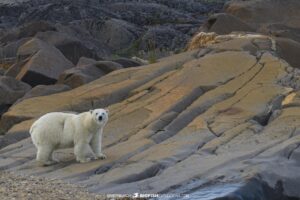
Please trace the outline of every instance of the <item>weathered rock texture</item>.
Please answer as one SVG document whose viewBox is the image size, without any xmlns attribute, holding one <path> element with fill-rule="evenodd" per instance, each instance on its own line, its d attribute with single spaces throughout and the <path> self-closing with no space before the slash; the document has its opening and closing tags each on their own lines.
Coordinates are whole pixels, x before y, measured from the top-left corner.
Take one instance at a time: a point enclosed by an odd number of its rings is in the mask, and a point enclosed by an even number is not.
<svg viewBox="0 0 300 200">
<path fill-rule="evenodd" d="M 24 96 L 26 92 L 28 92 L 31 88 L 31 86 L 27 84 L 20 81 L 14 79 L 14 78 L 6 76 L 1 76 L 0 74 L 0 116 L 14 103 L 20 98 Z"/>
<path fill-rule="evenodd" d="M 10 57 L 16 57 L 12 48 L 7 49 L 7 45 L 13 47 L 19 45 L 20 41 L 29 37 L 37 37 L 53 45 L 61 51 L 74 65 L 81 56 L 91 57 L 97 59 L 102 57 L 118 55 L 125 56 L 135 56 L 141 52 L 146 51 L 146 52 L 155 50 L 164 52 L 177 51 L 183 48 L 188 40 L 197 30 L 200 25 L 206 17 L 207 13 L 220 11 L 226 0 L 213 1 L 201 0 L 174 0 L 170 1 L 162 0 L 93 0 L 89 1 L 77 0 L 72 1 L 68 0 L 59 1 L 53 0 L 43 0 L 39 1 L 33 0 L 16 0 L 6 1 L 0 1 L 0 11 L 1 15 L 0 26 L 0 43 L 6 48 L 0 48 L 0 60 Z M 161 56 L 158 52 L 156 56 Z M 148 46 L 150 42 L 152 46 Z"/>
<path fill-rule="evenodd" d="M 95 61 L 91 64 L 83 64 L 79 63 L 77 67 L 72 68 L 65 71 L 59 76 L 58 83 L 69 85 L 72 89 L 90 82 L 115 70 L 121 69 L 124 67 L 118 63 L 110 61 Z"/>
<path fill-rule="evenodd" d="M 300 1 L 290 0 L 256 0 L 246 1 L 239 0 L 235 1 L 231 1 L 226 4 L 224 8 L 224 13 L 212 15 L 201 27 L 199 31 L 206 32 L 214 32 L 217 34 L 228 34 L 234 32 L 257 32 L 266 35 L 274 36 L 278 43 L 277 53 L 292 66 L 299 68 L 300 64 L 300 18 L 298 12 L 300 8 Z"/>
<path fill-rule="evenodd" d="M 24 137 L 34 119 L 50 111 L 74 111 L 79 112 L 98 107 L 108 107 L 111 114 L 108 124 L 104 131 L 104 149 L 107 159 L 81 164 L 75 162 L 72 150 L 61 150 L 55 153 L 55 157 L 62 161 L 58 164 L 47 167 L 36 167 L 34 159 L 36 151 L 29 137 L 0 149 L 0 168 L 16 173 L 61 179 L 84 185 L 91 191 L 101 193 L 156 193 L 181 191 L 186 185 L 195 184 L 185 192 L 190 192 L 198 188 L 204 188 L 212 184 L 234 182 L 242 183 L 235 193 L 230 194 L 231 198 L 239 197 L 246 200 L 251 195 L 263 200 L 275 194 L 280 197 L 300 197 L 299 189 L 300 142 L 299 127 L 300 121 L 299 82 L 300 72 L 278 57 L 276 51 L 278 43 L 270 37 L 258 35 L 231 35 L 221 37 L 218 42 L 202 48 L 165 58 L 156 63 L 140 68 L 131 68 L 118 70 L 90 83 L 69 91 L 47 96 L 26 99 L 10 108 L 1 118 L 1 125 L 7 132 L 4 138 L 8 138 L 12 134 Z M 242 189 L 248 185 L 247 189 Z"/>
<path fill-rule="evenodd" d="M 18 61 L 14 64 L 7 70 L 6 75 L 15 77 L 18 80 L 24 81 L 32 86 L 43 84 L 54 84 L 57 80 L 60 74 L 65 70 L 74 66 L 69 60 L 67 60 L 61 52 L 53 46 L 46 43 L 38 39 L 34 38 L 21 45 L 18 49 L 17 53 Z"/>
</svg>

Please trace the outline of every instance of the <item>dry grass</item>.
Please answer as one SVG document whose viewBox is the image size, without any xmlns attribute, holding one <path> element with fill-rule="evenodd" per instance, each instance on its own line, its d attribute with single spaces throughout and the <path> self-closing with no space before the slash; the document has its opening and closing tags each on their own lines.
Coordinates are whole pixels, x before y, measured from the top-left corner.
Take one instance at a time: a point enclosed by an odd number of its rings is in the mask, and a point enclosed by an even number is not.
<svg viewBox="0 0 300 200">
<path fill-rule="evenodd" d="M 201 47 L 205 46 L 209 44 L 215 43 L 215 41 L 217 34 L 213 32 L 208 33 L 204 32 L 199 32 L 201 33 L 198 33 L 192 38 L 187 47 L 187 50 L 192 50 L 197 49 Z"/>
</svg>

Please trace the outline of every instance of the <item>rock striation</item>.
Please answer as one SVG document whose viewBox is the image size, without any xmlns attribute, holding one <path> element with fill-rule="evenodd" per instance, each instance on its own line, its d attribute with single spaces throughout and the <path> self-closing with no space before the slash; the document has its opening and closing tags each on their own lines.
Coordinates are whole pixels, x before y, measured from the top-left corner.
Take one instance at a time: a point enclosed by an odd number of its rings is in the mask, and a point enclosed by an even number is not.
<svg viewBox="0 0 300 200">
<path fill-rule="evenodd" d="M 91 192 L 111 194 L 145 193 L 149 194 L 164 193 L 190 194 L 189 199 L 202 199 L 209 194 L 213 194 L 210 199 L 226 200 L 231 199 L 291 200 L 299 199 L 300 172 L 300 84 L 298 24 L 300 4 L 293 0 L 278 0 L 232 1 L 227 3 L 222 14 L 211 15 L 186 46 L 186 51 L 156 60 L 156 62 L 139 67 L 139 61 L 148 62 L 136 57 L 131 59 L 116 56 L 103 60 L 101 56 L 122 50 L 133 42 L 133 46 L 147 49 L 149 44 L 142 39 L 156 36 L 162 48 L 169 46 L 185 45 L 199 16 L 201 9 L 197 6 L 202 1 L 163 1 L 159 0 L 131 1 L 91 1 L 79 3 L 82 9 L 78 9 L 79 1 L 39 1 L 23 0 L 28 5 L 32 5 L 28 12 L 17 17 L 17 13 L 22 13 L 25 3 L 3 3 L 6 11 L 0 26 L 8 27 L 17 22 L 28 23 L 34 19 L 46 20 L 38 25 L 25 25 L 8 33 L 0 32 L 2 51 L 13 56 L 0 63 L 5 75 L 1 77 L 3 90 L 15 94 L 6 101 L 0 121 L 0 170 L 27 176 L 31 175 L 51 179 L 55 178 L 86 187 Z M 107 159 L 81 164 L 75 161 L 72 149 L 60 150 L 53 155 L 61 162 L 47 167 L 38 167 L 35 162 L 35 149 L 29 137 L 28 131 L 32 123 L 43 114 L 56 111 L 80 112 L 104 106 L 110 110 L 110 119 L 104 131 L 103 146 Z M 41 74 L 55 80 L 47 85 L 37 81 Z M 32 71 L 41 73 L 29 80 L 23 77 Z M 72 52 L 73 45 L 80 47 L 82 51 Z M 282 18 L 278 13 L 287 13 Z M 52 58 L 47 63 L 43 58 Z M 38 56 L 40 52 L 44 52 L 43 56 Z M 100 37 L 102 32 L 106 37 Z"/>
<path fill-rule="evenodd" d="M 298 159 L 300 138 L 298 133 L 300 116 L 297 112 L 298 106 L 299 70 L 292 67 L 276 54 L 277 43 L 271 37 L 260 35 L 246 35 L 230 35 L 214 44 L 160 60 L 160 62 L 139 68 L 128 68 L 115 71 L 101 78 L 72 90 L 47 96 L 25 99 L 12 107 L 2 116 L 1 125 L 8 131 L 4 137 L 25 134 L 28 130 L 32 120 L 48 112 L 55 111 L 73 111 L 78 112 L 97 107 L 108 107 L 111 117 L 104 134 L 104 151 L 109 159 L 82 164 L 75 163 L 73 152 L 65 150 L 56 152 L 55 156 L 63 162 L 49 167 L 37 167 L 34 163 L 35 150 L 29 138 L 21 140 L 0 150 L 1 169 L 23 174 L 62 179 L 85 185 L 91 191 L 101 193 L 159 193 L 179 191 L 188 184 L 195 183 L 191 191 L 197 188 L 204 188 L 211 184 L 222 184 L 238 182 L 243 184 L 231 196 L 241 195 L 245 200 L 251 191 L 263 199 L 269 192 L 266 187 L 276 191 L 278 183 L 282 189 L 279 195 L 291 197 L 300 197 L 297 187 L 299 178 L 295 171 L 299 165 Z M 253 187 L 243 188 L 254 181 L 259 182 Z M 247 47 L 254 47 L 250 52 Z M 257 41 L 260 45 L 254 45 Z"/>
</svg>

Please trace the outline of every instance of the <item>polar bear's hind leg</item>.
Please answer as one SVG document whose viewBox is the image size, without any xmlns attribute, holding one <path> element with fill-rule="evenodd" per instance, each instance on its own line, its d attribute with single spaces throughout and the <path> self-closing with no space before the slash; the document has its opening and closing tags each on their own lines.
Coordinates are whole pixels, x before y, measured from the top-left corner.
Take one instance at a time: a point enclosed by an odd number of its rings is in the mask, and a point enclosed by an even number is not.
<svg viewBox="0 0 300 200">
<path fill-rule="evenodd" d="M 43 165 L 48 166 L 46 165 L 51 165 L 56 163 L 57 162 L 52 159 L 52 155 L 54 148 L 48 145 L 44 145 L 42 146 L 38 146 L 37 149 L 38 149 L 37 152 L 36 160 Z"/>
</svg>

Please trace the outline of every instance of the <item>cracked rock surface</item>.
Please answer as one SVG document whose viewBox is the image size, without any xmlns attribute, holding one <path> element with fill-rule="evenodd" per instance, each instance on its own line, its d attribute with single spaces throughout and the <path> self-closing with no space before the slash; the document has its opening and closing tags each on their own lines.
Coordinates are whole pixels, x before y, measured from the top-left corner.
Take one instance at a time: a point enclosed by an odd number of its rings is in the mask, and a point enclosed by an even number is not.
<svg viewBox="0 0 300 200">
<path fill-rule="evenodd" d="M 240 197 L 244 199 L 263 199 L 288 199 L 292 197 L 299 198 L 300 194 L 298 187 L 300 183 L 299 167 L 300 163 L 300 115 L 299 70 L 292 67 L 277 55 L 276 48 L 277 43 L 268 36 L 231 34 L 217 38 L 216 42 L 197 49 L 162 59 L 157 63 L 140 68 L 129 68 L 118 70 L 92 82 L 69 91 L 51 95 L 26 99 L 14 105 L 2 116 L 1 127 L 6 133 L 0 154 L 0 169 L 18 174 L 50 178 L 56 178 L 86 186 L 89 191 L 100 193 L 147 193 L 184 192 L 193 194 L 193 191 L 220 184 L 237 183 L 241 184 L 232 192 L 222 199 L 233 199 Z M 55 157 L 61 161 L 57 164 L 47 167 L 37 167 L 34 159 L 36 151 L 28 135 L 28 130 L 33 121 L 43 114 L 54 111 L 73 111 L 80 112 L 97 107 L 108 107 L 111 113 L 109 121 L 104 131 L 104 149 L 107 159 L 82 164 L 76 163 L 71 149 L 55 151 Z"/>
</svg>

